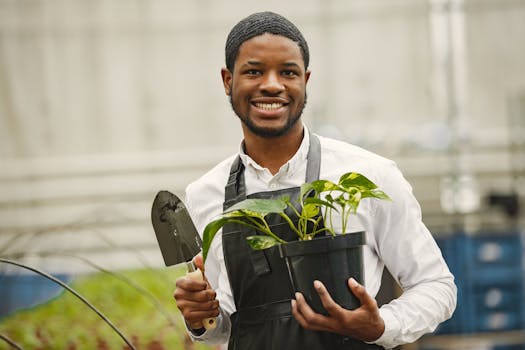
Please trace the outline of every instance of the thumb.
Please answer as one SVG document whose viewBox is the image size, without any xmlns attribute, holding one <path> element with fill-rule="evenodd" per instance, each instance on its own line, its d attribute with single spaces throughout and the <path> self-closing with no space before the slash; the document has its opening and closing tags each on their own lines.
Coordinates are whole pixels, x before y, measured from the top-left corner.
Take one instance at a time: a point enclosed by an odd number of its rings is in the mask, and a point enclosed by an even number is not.
<svg viewBox="0 0 525 350">
<path fill-rule="evenodd" d="M 204 265 L 203 258 L 201 253 L 200 253 L 194 257 L 193 260 L 193 261 L 197 268 L 201 270 L 202 271 L 204 271 Z"/>
</svg>

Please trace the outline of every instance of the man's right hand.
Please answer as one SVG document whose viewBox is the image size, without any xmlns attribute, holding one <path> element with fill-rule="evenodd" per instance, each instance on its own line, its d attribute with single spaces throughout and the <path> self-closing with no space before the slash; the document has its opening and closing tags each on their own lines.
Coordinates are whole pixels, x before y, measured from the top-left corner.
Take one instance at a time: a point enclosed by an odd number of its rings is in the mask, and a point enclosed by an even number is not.
<svg viewBox="0 0 525 350">
<path fill-rule="evenodd" d="M 177 306 L 181 312 L 187 323 L 194 330 L 203 328 L 203 320 L 207 318 L 213 318 L 219 316 L 219 303 L 216 299 L 216 294 L 205 278 L 201 281 L 195 280 L 187 275 L 176 280 L 176 288 L 174 294 Z M 199 255 L 194 258 L 195 265 L 203 272 L 203 265 L 202 256 Z"/>
</svg>

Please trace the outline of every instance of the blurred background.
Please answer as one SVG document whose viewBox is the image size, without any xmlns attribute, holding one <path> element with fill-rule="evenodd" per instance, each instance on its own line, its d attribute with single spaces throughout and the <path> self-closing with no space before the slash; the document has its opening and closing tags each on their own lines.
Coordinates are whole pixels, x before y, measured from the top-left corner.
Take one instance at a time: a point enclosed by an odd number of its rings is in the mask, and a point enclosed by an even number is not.
<svg viewBox="0 0 525 350">
<path fill-rule="evenodd" d="M 424 220 L 435 236 L 457 280 L 459 289 L 458 308 L 453 319 L 408 349 L 525 349 L 525 309 L 522 231 L 525 226 L 523 203 L 525 192 L 525 0 L 354 0 L 250 1 L 98 0 L 0 0 L 0 257 L 27 264 L 67 281 L 103 270 L 117 273 L 145 269 L 161 273 L 159 280 L 169 280 L 162 297 L 172 306 L 173 278 L 166 274 L 149 218 L 152 199 L 157 191 L 164 188 L 182 196 L 185 185 L 238 149 L 242 133 L 223 90 L 219 71 L 224 65 L 224 43 L 229 30 L 238 20 L 256 11 L 269 10 L 284 14 L 301 29 L 310 46 L 312 73 L 304 119 L 315 133 L 352 142 L 396 161 L 412 185 L 422 207 Z M 43 330 L 29 329 L 27 320 L 12 334 L 9 322 L 13 314 L 57 294 L 50 283 L 18 266 L 0 262 L 0 333 L 16 342 L 22 335 Z M 47 348 L 59 348 L 49 335 Z M 108 295 L 113 291 L 99 286 Z"/>
</svg>

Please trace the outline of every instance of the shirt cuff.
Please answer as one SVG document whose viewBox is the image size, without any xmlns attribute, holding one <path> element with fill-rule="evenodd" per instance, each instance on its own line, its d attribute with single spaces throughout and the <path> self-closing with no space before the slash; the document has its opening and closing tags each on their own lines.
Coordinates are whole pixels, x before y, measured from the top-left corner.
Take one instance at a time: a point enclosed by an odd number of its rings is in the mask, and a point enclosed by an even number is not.
<svg viewBox="0 0 525 350">
<path fill-rule="evenodd" d="M 187 332 L 192 340 L 193 341 L 203 342 L 209 344 L 216 344 L 223 343 L 227 342 L 229 337 L 231 325 L 230 324 L 229 317 L 220 307 L 219 310 L 220 312 L 216 319 L 216 328 L 212 329 L 205 330 L 201 334 L 201 330 L 196 331 L 191 329 L 185 321 Z"/>
<path fill-rule="evenodd" d="M 379 313 L 382 318 L 384 322 L 385 328 L 383 334 L 376 340 L 371 343 L 384 347 L 386 349 L 390 349 L 396 346 L 395 338 L 399 334 L 400 328 L 400 324 L 398 320 L 392 312 L 392 311 L 386 308 L 380 308 Z"/>
<path fill-rule="evenodd" d="M 186 326 L 189 332 L 191 332 L 191 334 L 197 337 L 202 335 L 207 330 L 203 327 L 199 329 L 193 329 L 189 326 L 187 322 L 186 321 Z"/>
<path fill-rule="evenodd" d="M 197 330 L 192 329 L 185 321 L 186 328 L 188 333 L 193 341 L 204 341 L 204 342 L 210 339 L 213 335 L 213 334 L 217 332 L 217 329 L 206 330 L 205 328 L 204 328 Z M 216 319 L 216 324 L 219 325 L 222 323 L 222 313 L 219 313 L 219 314 Z"/>
</svg>

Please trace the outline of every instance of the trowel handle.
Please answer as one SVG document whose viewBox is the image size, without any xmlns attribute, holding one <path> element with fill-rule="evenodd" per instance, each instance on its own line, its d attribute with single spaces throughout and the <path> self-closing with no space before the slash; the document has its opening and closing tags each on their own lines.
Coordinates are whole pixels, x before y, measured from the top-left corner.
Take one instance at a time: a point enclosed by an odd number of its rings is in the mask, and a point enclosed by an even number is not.
<svg viewBox="0 0 525 350">
<path fill-rule="evenodd" d="M 203 275 L 200 269 L 196 269 L 195 271 L 188 272 L 186 276 L 190 279 L 196 281 L 202 281 L 204 280 Z M 207 318 L 203 320 L 203 326 L 206 330 L 215 329 L 216 327 L 216 318 Z"/>
</svg>

